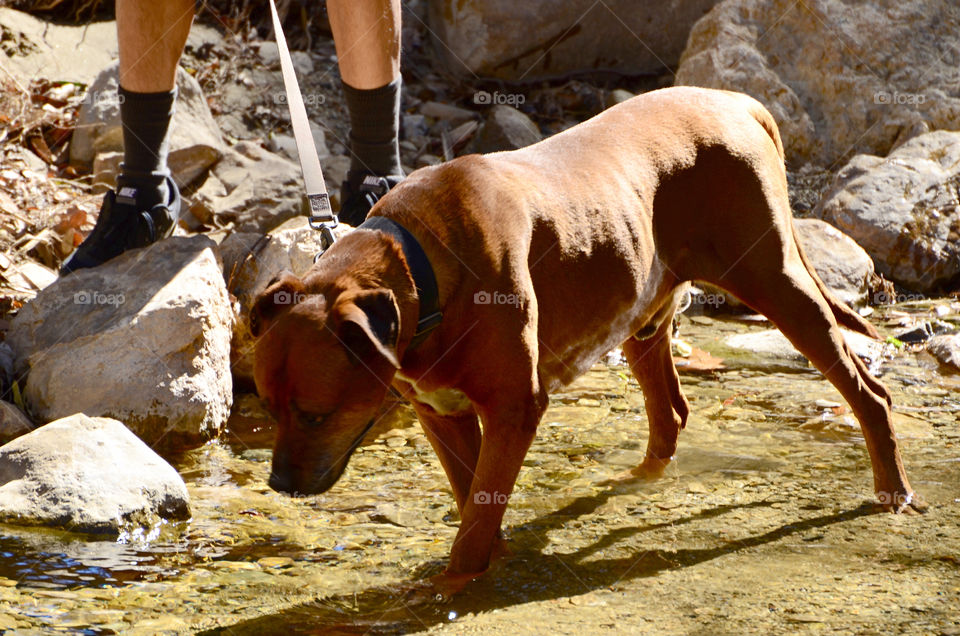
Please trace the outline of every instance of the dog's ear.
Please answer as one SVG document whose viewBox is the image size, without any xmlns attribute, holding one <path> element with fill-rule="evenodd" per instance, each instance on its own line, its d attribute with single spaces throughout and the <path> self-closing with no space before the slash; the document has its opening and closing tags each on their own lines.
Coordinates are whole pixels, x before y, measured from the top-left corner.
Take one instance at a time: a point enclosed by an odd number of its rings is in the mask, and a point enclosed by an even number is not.
<svg viewBox="0 0 960 636">
<path fill-rule="evenodd" d="M 283 270 L 273 278 L 266 288 L 259 295 L 255 301 L 250 314 L 249 323 L 251 332 L 254 337 L 259 337 L 264 331 L 267 325 L 283 311 L 296 304 L 304 298 L 304 286 L 300 279 L 288 270 Z"/>
<path fill-rule="evenodd" d="M 400 368 L 396 350 L 398 342 L 400 324 L 399 309 L 392 291 L 388 289 L 362 291 L 337 300 L 334 309 L 334 322 L 337 335 L 353 358 L 360 361 L 370 360 L 373 356 L 383 358 L 395 368 Z"/>
</svg>

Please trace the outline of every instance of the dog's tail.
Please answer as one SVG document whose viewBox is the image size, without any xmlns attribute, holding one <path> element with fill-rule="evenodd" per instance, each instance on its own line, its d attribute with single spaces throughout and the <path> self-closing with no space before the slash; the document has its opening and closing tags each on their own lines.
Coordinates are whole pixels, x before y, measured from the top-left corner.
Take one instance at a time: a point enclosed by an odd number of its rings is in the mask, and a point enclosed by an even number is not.
<svg viewBox="0 0 960 636">
<path fill-rule="evenodd" d="M 876 339 L 880 338 L 879 331 L 847 305 L 835 296 L 818 275 L 808 259 L 800 242 L 796 228 L 791 219 L 791 230 L 793 234 L 793 239 L 803 264 L 814 281 L 829 307 L 838 324 L 851 330 Z"/>
<path fill-rule="evenodd" d="M 837 323 L 851 330 L 879 340 L 879 334 L 875 327 L 865 320 L 858 314 L 834 295 L 820 278 L 808 259 L 799 240 L 798 234 L 791 217 L 791 231 L 802 262 L 817 286 L 831 310 Z M 781 159 L 785 158 L 783 146 L 776 123 L 769 111 L 758 101 L 751 99 L 750 113 L 764 129 L 772 140 Z"/>
</svg>

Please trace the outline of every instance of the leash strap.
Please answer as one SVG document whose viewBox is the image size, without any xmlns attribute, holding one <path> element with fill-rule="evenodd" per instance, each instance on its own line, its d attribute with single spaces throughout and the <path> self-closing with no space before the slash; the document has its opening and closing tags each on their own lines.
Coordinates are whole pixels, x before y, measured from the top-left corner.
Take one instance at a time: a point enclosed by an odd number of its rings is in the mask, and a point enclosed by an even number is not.
<svg viewBox="0 0 960 636">
<path fill-rule="evenodd" d="M 442 315 L 439 305 L 439 293 L 434 271 L 426 254 L 417 239 L 404 227 L 391 219 L 381 216 L 370 216 L 357 229 L 379 230 L 393 236 L 400 244 L 415 284 L 419 302 L 419 313 L 417 327 L 413 338 L 409 346 L 413 348 L 423 340 L 435 328 L 441 323 Z"/>
<path fill-rule="evenodd" d="M 321 231 L 323 248 L 327 249 L 335 240 L 332 230 L 338 225 L 338 219 L 332 210 L 305 107 L 274 0 L 269 0 L 276 42 L 278 46 L 282 74 L 290 116 L 310 210 L 308 218 L 311 227 Z"/>
</svg>

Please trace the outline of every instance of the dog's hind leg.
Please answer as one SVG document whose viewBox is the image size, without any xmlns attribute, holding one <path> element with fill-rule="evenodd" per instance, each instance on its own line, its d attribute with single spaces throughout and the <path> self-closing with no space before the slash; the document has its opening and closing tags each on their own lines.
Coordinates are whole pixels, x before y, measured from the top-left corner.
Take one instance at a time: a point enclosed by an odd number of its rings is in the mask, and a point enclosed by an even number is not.
<svg viewBox="0 0 960 636">
<path fill-rule="evenodd" d="M 778 243 L 771 232 L 770 245 L 760 246 L 750 255 L 750 263 L 740 262 L 729 269 L 721 279 L 711 281 L 724 287 L 770 319 L 794 345 L 843 395 L 860 423 L 872 463 L 875 490 L 885 509 L 898 512 L 909 508 L 920 509 L 921 505 L 915 501 L 903 467 L 893 426 L 888 392 L 870 375 L 846 343 L 828 302 L 803 264 L 795 247 Z M 770 257 L 777 252 L 781 261 L 779 265 Z M 767 263 L 759 268 L 756 263 Z"/>
<path fill-rule="evenodd" d="M 671 336 L 674 311 L 672 307 L 661 317 L 661 321 L 651 336 L 644 338 L 632 337 L 623 343 L 623 352 L 643 392 L 649 430 L 649 438 L 645 458 L 642 464 L 630 471 L 631 476 L 652 479 L 660 477 L 676 451 L 679 432 L 685 425 L 689 412 L 689 405 L 681 389 L 678 375 L 671 355 Z"/>
</svg>

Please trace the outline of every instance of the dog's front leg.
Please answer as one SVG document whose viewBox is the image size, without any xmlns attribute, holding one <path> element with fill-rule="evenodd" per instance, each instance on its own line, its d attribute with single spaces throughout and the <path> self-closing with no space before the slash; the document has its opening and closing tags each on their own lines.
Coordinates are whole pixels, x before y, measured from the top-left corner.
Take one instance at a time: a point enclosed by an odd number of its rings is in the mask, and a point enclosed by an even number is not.
<svg viewBox="0 0 960 636">
<path fill-rule="evenodd" d="M 492 553 L 498 541 L 498 534 L 508 500 L 547 403 L 547 394 L 538 394 L 510 402 L 498 400 L 498 405 L 479 409 L 484 429 L 475 475 L 461 513 L 461 524 L 453 546 L 449 564 L 444 576 L 448 581 L 465 583 L 483 573 L 488 567 Z"/>
</svg>

